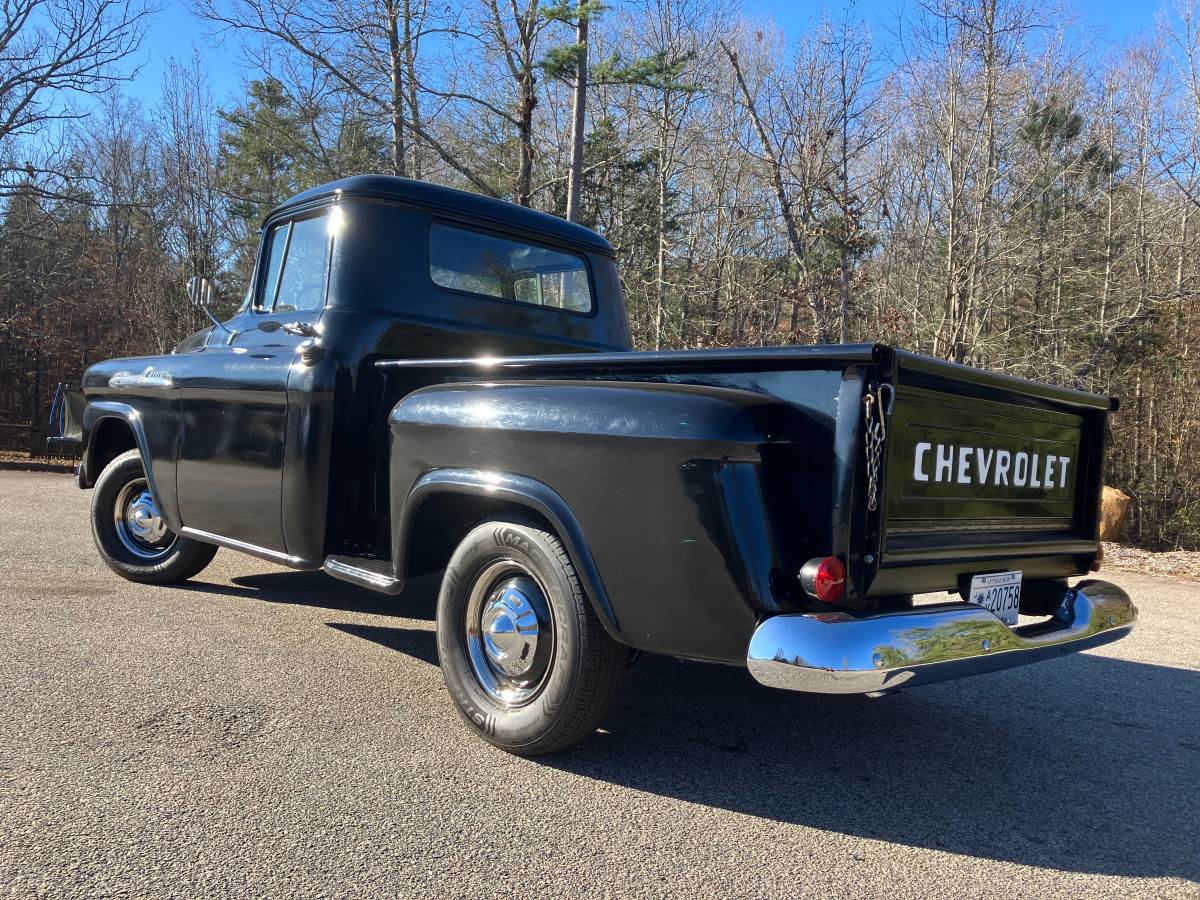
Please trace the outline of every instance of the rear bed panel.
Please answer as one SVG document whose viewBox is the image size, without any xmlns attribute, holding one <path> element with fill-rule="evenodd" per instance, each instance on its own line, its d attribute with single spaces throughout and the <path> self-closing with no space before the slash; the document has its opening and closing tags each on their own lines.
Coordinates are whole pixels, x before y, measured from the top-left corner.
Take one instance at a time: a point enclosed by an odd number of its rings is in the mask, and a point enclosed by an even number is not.
<svg viewBox="0 0 1200 900">
<path fill-rule="evenodd" d="M 1070 530 L 1077 527 L 1076 481 L 1079 466 L 1083 420 L 1079 414 L 1058 412 L 901 386 L 897 389 L 889 441 L 887 509 L 888 534 L 940 530 Z"/>
<path fill-rule="evenodd" d="M 1086 571 L 1097 549 L 1096 518 L 1108 398 L 962 366 L 877 345 L 858 345 L 497 358 L 376 360 L 385 409 L 418 387 L 460 381 L 561 381 L 687 384 L 751 392 L 791 404 L 811 422 L 803 434 L 769 433 L 756 448 L 776 559 L 771 575 L 772 601 L 780 611 L 808 609 L 795 574 L 808 559 L 835 554 L 844 560 L 850 577 L 842 607 L 866 608 L 874 596 L 956 588 L 963 575 L 1020 569 L 1028 580 L 1058 578 Z M 862 398 L 869 384 L 891 384 L 896 392 L 881 466 L 882 486 L 878 509 L 869 510 Z M 937 479 L 938 445 L 955 448 L 949 478 Z M 1007 453 L 1007 481 L 995 477 L 999 451 Z M 542 457 L 541 445 L 525 454 L 526 467 Z M 1023 485 L 1012 484 L 1019 453 Z M 914 468 L 930 480 L 913 484 Z M 918 444 L 929 444 L 918 461 Z M 1046 456 L 1056 457 L 1048 473 Z"/>
<path fill-rule="evenodd" d="M 952 588 L 966 576 L 1003 569 L 1021 569 L 1027 579 L 1064 577 L 1086 571 L 1097 548 L 1097 506 L 1102 477 L 1103 440 L 1110 399 L 896 352 L 891 375 L 895 394 L 886 442 L 879 567 L 869 591 L 871 595 Z"/>
</svg>

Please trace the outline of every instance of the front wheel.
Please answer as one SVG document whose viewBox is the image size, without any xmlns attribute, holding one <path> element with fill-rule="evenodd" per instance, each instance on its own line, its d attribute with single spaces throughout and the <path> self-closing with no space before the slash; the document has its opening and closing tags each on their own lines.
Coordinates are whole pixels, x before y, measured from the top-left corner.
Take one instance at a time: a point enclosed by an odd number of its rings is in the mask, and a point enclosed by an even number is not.
<svg viewBox="0 0 1200 900">
<path fill-rule="evenodd" d="M 580 742 L 595 731 L 617 698 L 628 660 L 627 650 L 608 636 L 585 595 L 571 561 L 558 537 L 531 522 L 496 518 L 479 525 L 464 538 L 447 567 L 438 601 L 437 634 L 440 664 L 449 692 L 465 721 L 484 739 L 508 752 L 523 755 L 547 754 Z"/>
<path fill-rule="evenodd" d="M 94 541 L 104 562 L 122 577 L 140 583 L 165 584 L 183 581 L 199 573 L 214 557 L 217 547 L 180 536 L 168 529 L 151 493 L 139 451 L 135 449 L 118 456 L 103 469 L 94 487 L 91 511 L 91 524 Z"/>
</svg>

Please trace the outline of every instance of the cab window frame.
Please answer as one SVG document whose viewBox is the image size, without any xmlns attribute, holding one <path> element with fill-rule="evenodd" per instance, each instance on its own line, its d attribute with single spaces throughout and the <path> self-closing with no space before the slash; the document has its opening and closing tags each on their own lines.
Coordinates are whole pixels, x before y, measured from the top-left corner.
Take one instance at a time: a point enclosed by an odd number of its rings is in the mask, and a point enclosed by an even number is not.
<svg viewBox="0 0 1200 900">
<path fill-rule="evenodd" d="M 295 230 L 294 226 L 299 222 L 328 216 L 333 205 L 324 205 L 315 209 L 299 210 L 291 214 L 281 216 L 265 223 L 263 230 L 265 237 L 261 242 L 261 248 L 256 265 L 254 292 L 250 310 L 257 315 L 296 315 L 304 313 L 322 313 L 328 308 L 335 235 L 326 231 L 324 281 L 321 306 L 306 309 L 277 310 L 279 291 L 286 274 L 288 258 Z M 267 281 L 271 276 L 270 257 L 273 250 L 276 232 L 287 229 L 278 279 L 275 283 L 269 305 L 262 303 Z"/>
<path fill-rule="evenodd" d="M 438 216 L 430 216 L 426 229 L 425 252 L 425 272 L 428 283 L 434 290 L 524 309 L 540 310 L 582 318 L 593 318 L 598 315 L 600 300 L 590 258 L 587 252 L 569 244 L 557 243 L 551 239 L 540 237 L 531 237 L 519 230 L 501 231 Z M 512 243 L 521 243 L 569 256 L 580 261 L 587 283 L 590 307 L 587 311 L 574 310 L 564 307 L 534 303 L 440 284 L 433 278 L 433 229 L 439 226 L 480 235 Z"/>
</svg>

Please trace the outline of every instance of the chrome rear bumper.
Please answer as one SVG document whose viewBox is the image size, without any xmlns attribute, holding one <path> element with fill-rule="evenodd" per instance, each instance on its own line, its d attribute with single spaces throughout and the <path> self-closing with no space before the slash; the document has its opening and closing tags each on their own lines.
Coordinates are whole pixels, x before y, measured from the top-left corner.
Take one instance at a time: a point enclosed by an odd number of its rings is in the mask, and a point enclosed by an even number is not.
<svg viewBox="0 0 1200 900">
<path fill-rule="evenodd" d="M 763 621 L 753 633 L 747 656 L 748 667 L 754 678 L 765 685 L 792 690 L 830 694 L 879 693 L 1012 667 L 1108 643 L 1127 635 L 1137 619 L 1137 609 L 1121 588 L 1103 581 L 1085 581 L 1066 591 L 1061 604 L 1052 618 L 1012 629 L 987 610 L 965 602 L 925 606 L 899 612 L 857 617 L 841 612 L 810 615 L 779 615 Z"/>
</svg>

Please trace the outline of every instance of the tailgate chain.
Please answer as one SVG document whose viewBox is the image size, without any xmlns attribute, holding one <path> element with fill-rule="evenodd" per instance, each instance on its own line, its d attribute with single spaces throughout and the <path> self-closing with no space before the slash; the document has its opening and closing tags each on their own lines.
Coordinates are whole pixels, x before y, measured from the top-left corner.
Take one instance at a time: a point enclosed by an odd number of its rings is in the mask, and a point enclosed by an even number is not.
<svg viewBox="0 0 1200 900">
<path fill-rule="evenodd" d="M 890 416 L 894 397 L 894 391 L 891 385 L 884 383 L 873 387 L 864 396 L 865 444 L 867 479 L 867 503 L 869 511 L 874 512 L 878 507 L 878 479 L 883 447 L 886 440 L 886 420 Z M 886 403 L 884 398 L 886 390 Z"/>
</svg>

